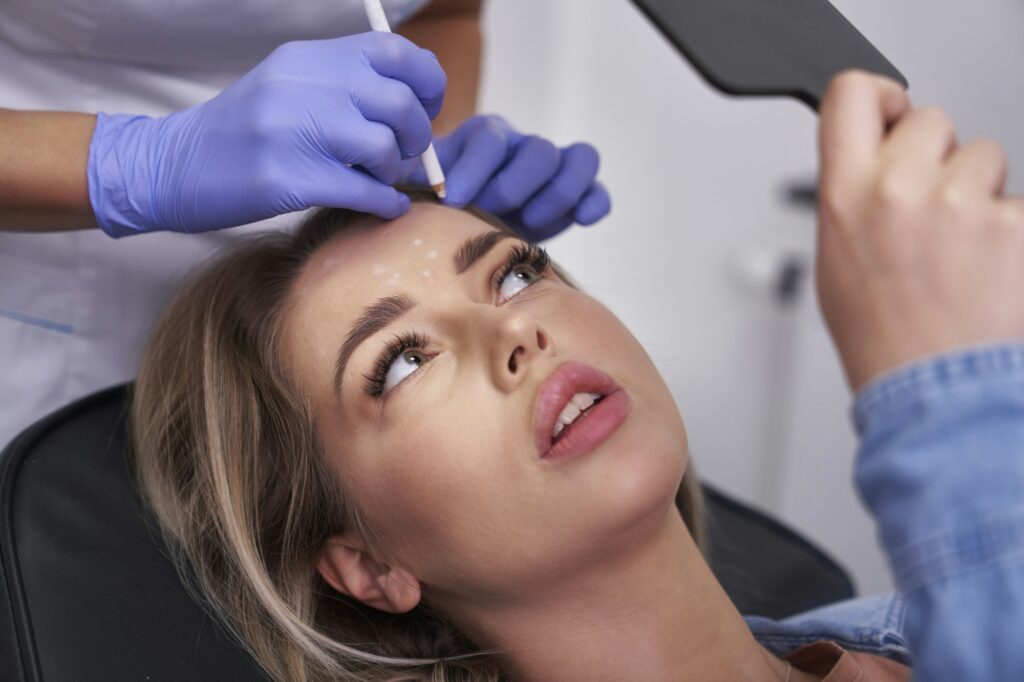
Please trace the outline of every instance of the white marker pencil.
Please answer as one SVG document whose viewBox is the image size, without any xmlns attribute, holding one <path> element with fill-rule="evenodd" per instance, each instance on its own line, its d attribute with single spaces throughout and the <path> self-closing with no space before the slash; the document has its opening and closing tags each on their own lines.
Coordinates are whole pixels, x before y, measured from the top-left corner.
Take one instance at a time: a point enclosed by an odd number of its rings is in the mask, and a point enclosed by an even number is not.
<svg viewBox="0 0 1024 682">
<path fill-rule="evenodd" d="M 444 199 L 446 195 L 446 184 L 445 177 L 436 153 L 431 143 L 421 156 L 422 161 L 429 184 L 440 199 Z M 380 0 L 364 0 L 364 6 L 372 30 L 391 33 L 391 29 Z"/>
</svg>

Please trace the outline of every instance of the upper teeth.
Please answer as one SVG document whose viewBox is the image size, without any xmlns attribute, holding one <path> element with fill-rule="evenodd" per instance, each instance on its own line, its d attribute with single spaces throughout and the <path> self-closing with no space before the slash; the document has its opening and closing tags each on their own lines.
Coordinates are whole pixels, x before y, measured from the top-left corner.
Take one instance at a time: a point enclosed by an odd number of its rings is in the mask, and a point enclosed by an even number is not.
<svg viewBox="0 0 1024 682">
<path fill-rule="evenodd" d="M 592 406 L 601 396 L 601 394 L 595 393 L 576 393 L 565 406 L 559 415 L 553 430 L 552 437 L 557 437 L 561 431 L 579 417 L 584 412 Z"/>
</svg>

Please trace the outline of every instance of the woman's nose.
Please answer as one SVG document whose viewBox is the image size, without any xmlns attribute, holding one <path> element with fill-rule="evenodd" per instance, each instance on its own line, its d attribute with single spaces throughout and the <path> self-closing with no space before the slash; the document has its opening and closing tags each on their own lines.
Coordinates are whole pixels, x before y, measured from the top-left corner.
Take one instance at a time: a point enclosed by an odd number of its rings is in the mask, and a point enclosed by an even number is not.
<svg viewBox="0 0 1024 682">
<path fill-rule="evenodd" d="M 551 337 L 540 325 L 536 319 L 526 314 L 516 313 L 503 317 L 499 323 L 497 338 L 493 346 L 492 369 L 498 386 L 505 390 L 513 390 L 524 380 L 532 363 L 540 356 L 552 354 L 554 350 Z"/>
</svg>

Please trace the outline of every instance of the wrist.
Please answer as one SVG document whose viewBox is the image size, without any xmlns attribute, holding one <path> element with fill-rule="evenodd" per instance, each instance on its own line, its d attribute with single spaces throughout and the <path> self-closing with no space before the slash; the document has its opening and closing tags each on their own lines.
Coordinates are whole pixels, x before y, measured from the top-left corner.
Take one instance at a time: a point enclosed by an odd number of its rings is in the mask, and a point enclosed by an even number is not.
<svg viewBox="0 0 1024 682">
<path fill-rule="evenodd" d="M 152 170 L 147 167 L 148 157 L 144 152 L 153 120 L 147 116 L 115 114 L 111 115 L 102 113 L 97 114 L 95 128 L 90 142 L 87 166 L 89 200 L 98 225 L 108 235 L 115 238 L 159 229 L 151 218 L 151 198 L 147 189 Z"/>
<path fill-rule="evenodd" d="M 1020 333 L 1007 325 L 995 326 L 986 320 L 970 320 L 964 315 L 920 316 L 895 322 L 896 314 L 881 317 L 869 318 L 859 324 L 856 334 L 833 334 L 849 384 L 855 393 L 902 368 L 975 349 L 1001 345 L 1013 345 L 1023 338 Z"/>
</svg>

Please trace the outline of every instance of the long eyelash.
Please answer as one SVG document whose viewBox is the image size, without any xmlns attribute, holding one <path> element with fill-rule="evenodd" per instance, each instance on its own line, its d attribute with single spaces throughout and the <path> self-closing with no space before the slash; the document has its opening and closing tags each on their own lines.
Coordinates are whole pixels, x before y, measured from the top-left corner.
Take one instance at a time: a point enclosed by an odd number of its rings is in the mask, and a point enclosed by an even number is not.
<svg viewBox="0 0 1024 682">
<path fill-rule="evenodd" d="M 523 265 L 529 265 L 541 276 L 550 266 L 550 258 L 544 249 L 535 245 L 520 243 L 513 247 L 509 252 L 505 262 L 495 273 L 492 279 L 492 289 L 496 292 L 500 291 L 501 283 L 512 271 L 516 267 Z"/>
<path fill-rule="evenodd" d="M 387 341 L 384 349 L 375 361 L 373 369 L 370 374 L 363 374 L 365 381 L 364 390 L 369 396 L 380 399 L 384 393 L 384 386 L 390 366 L 400 355 L 410 350 L 421 350 L 426 351 L 430 344 L 430 339 L 425 335 L 418 332 L 407 332 L 395 336 L 392 340 Z"/>
</svg>

